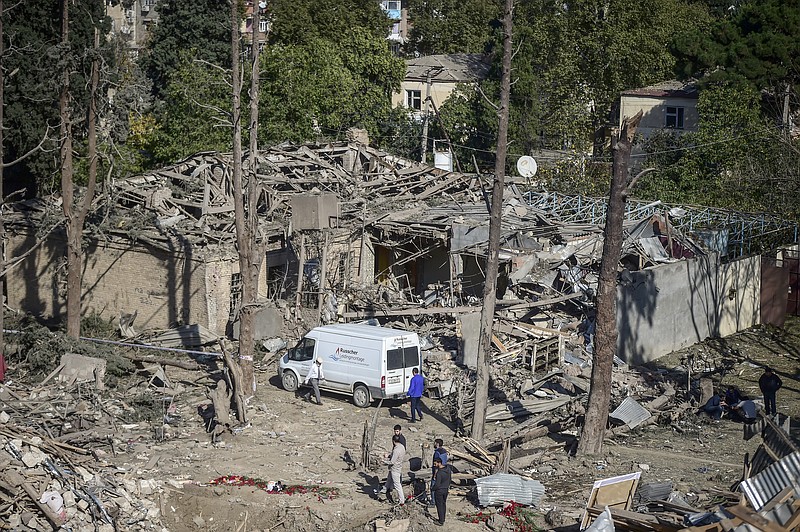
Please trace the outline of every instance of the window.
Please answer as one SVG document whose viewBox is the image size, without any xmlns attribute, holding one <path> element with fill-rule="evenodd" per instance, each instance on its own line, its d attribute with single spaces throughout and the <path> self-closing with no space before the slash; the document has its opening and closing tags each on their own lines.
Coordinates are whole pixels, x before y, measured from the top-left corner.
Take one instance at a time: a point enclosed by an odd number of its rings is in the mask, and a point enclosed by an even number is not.
<svg viewBox="0 0 800 532">
<path fill-rule="evenodd" d="M 290 360 L 299 361 L 305 361 L 310 360 L 314 357 L 315 340 L 308 338 L 302 338 L 295 347 L 289 350 L 288 357 Z"/>
<path fill-rule="evenodd" d="M 232 323 L 238 317 L 239 307 L 242 295 L 242 277 L 240 273 L 233 273 L 231 278 L 230 290 L 231 294 L 229 315 L 229 319 Z"/>
<path fill-rule="evenodd" d="M 404 356 L 403 349 L 399 348 L 387 350 L 387 370 L 395 370 L 404 368 Z"/>
<path fill-rule="evenodd" d="M 666 116 L 665 127 L 675 129 L 684 129 L 684 108 L 680 107 L 675 107 L 668 106 L 666 109 Z"/>
<path fill-rule="evenodd" d="M 406 107 L 417 110 L 421 110 L 422 106 L 421 91 L 419 90 L 406 90 Z"/>
<path fill-rule="evenodd" d="M 267 33 L 268 21 L 264 19 L 259 19 L 259 32 L 262 33 Z"/>
<path fill-rule="evenodd" d="M 417 346 L 412 347 L 408 347 L 403 349 L 404 357 L 404 364 L 406 368 L 416 367 L 420 365 L 420 361 L 419 350 Z"/>
</svg>

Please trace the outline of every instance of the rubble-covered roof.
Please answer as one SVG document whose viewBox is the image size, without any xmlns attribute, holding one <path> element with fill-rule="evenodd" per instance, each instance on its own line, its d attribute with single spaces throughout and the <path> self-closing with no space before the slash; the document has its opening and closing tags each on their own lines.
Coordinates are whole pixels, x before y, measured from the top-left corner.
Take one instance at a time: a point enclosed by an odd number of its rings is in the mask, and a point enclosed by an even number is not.
<svg viewBox="0 0 800 532">
<path fill-rule="evenodd" d="M 406 81 L 426 81 L 429 74 L 433 83 L 457 83 L 478 81 L 485 78 L 489 72 L 490 66 L 488 59 L 484 54 L 478 54 L 456 53 L 424 56 L 406 61 Z"/>
</svg>

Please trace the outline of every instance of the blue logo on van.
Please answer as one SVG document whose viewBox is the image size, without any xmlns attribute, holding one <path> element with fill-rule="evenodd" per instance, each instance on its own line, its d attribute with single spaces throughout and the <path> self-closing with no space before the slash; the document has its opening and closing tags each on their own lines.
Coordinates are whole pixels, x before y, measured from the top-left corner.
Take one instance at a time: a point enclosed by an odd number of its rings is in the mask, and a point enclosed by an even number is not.
<svg viewBox="0 0 800 532">
<path fill-rule="evenodd" d="M 339 347 L 333 354 L 329 355 L 330 359 L 337 362 L 341 361 L 353 363 L 358 364 L 365 364 L 365 359 L 359 355 L 358 351 L 350 349 Z"/>
</svg>

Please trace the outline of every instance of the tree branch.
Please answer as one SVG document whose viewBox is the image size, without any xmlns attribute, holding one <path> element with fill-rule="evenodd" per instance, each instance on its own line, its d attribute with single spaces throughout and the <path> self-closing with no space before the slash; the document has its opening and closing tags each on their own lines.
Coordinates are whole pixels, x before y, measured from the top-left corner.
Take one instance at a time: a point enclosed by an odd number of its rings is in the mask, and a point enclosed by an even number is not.
<svg viewBox="0 0 800 532">
<path fill-rule="evenodd" d="M 476 85 L 476 88 L 481 95 L 485 100 L 495 111 L 499 110 L 499 106 L 490 100 L 483 91 L 481 87 L 478 85 Z"/>
<path fill-rule="evenodd" d="M 636 175 L 629 183 L 625 188 L 623 192 L 623 199 L 627 199 L 627 197 L 631 190 L 639 179 L 643 176 L 656 170 L 656 168 L 652 167 L 643 170 Z"/>
<path fill-rule="evenodd" d="M 44 144 L 49 138 L 49 133 L 52 127 L 48 124 L 45 132 L 42 138 L 38 144 L 33 148 L 18 158 L 13 161 L 6 163 L 0 162 L 0 166 L 4 169 L 10 167 L 23 161 L 33 154 L 41 149 Z"/>
</svg>

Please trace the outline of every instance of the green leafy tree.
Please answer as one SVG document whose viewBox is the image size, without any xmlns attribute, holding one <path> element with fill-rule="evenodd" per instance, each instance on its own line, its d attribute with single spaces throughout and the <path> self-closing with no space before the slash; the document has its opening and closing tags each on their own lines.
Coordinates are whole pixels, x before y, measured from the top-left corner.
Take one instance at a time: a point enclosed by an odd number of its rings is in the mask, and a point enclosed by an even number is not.
<svg viewBox="0 0 800 532">
<path fill-rule="evenodd" d="M 664 133 L 649 139 L 645 146 L 649 154 L 647 165 L 656 167 L 658 171 L 647 175 L 633 191 L 635 195 L 648 199 L 659 199 L 668 203 L 688 203 L 709 205 L 747 211 L 773 210 L 775 206 L 764 200 L 774 196 L 770 191 L 769 179 L 753 178 L 764 175 L 758 162 L 765 163 L 774 156 L 777 130 L 766 125 L 759 111 L 759 94 L 749 87 L 726 84 L 706 87 L 701 93 L 698 102 L 698 114 L 699 128 L 697 132 L 684 134 Z"/>
<path fill-rule="evenodd" d="M 166 97 L 165 93 L 174 74 L 182 68 L 187 52 L 189 57 L 230 69 L 229 9 L 229 0 L 161 0 L 158 4 L 159 22 L 152 29 L 149 45 L 142 59 L 142 65 L 148 76 L 152 81 L 154 93 L 159 97 Z"/>
<path fill-rule="evenodd" d="M 390 104 L 391 92 L 398 90 L 404 74 L 404 63 L 390 53 L 386 40 L 389 22 L 377 3 L 350 1 L 333 3 L 316 0 L 290 2 L 283 0 L 271 6 L 272 31 L 262 66 L 263 75 L 260 136 L 263 142 L 297 141 L 313 139 L 321 136 L 336 137 L 351 126 L 366 128 L 374 140 L 380 143 L 384 124 L 394 116 Z"/>
<path fill-rule="evenodd" d="M 730 11 L 730 15 L 720 19 L 706 31 L 689 32 L 675 39 L 674 52 L 680 57 L 679 70 L 683 76 L 707 75 L 708 82 L 727 81 L 744 81 L 759 90 L 768 88 L 773 93 L 771 115 L 780 118 L 786 113 L 800 75 L 800 0 L 765 0 L 756 2 L 748 2 Z"/>
<path fill-rule="evenodd" d="M 155 124 L 146 115 L 135 122 L 141 136 L 133 139 L 152 162 L 150 165 L 161 166 L 172 163 L 198 152 L 208 150 L 231 151 L 230 120 L 231 105 L 230 98 L 229 72 L 221 68 L 191 59 L 188 54 L 181 65 L 173 74 L 164 92 L 165 100 L 158 110 Z"/>
<path fill-rule="evenodd" d="M 493 41 L 493 28 L 499 27 L 499 16 L 502 2 L 495 0 L 409 0 L 408 5 L 408 12 L 413 24 L 410 31 L 409 39 L 404 48 L 408 56 L 423 55 L 461 53 L 483 53 Z"/>
<path fill-rule="evenodd" d="M 5 173 L 6 194 L 25 187 L 29 194 L 52 191 L 56 182 L 59 165 L 57 132 L 59 120 L 58 98 L 61 78 L 53 73 L 62 71 L 62 59 L 71 62 L 71 85 L 83 88 L 89 86 L 94 28 L 98 28 L 104 36 L 110 29 L 110 21 L 105 15 L 105 6 L 103 0 L 75 0 L 70 8 L 73 15 L 70 25 L 68 53 L 61 53 L 64 45 L 60 44 L 60 22 L 61 12 L 59 0 L 41 0 L 33 2 L 19 2 L 6 7 L 3 13 L 4 65 L 6 76 L 4 91 L 5 109 L 5 160 L 14 160 L 37 146 L 45 136 L 49 137 L 43 150 L 8 168 Z M 81 150 L 85 144 L 85 124 L 79 117 L 85 117 L 88 106 L 88 90 L 76 90 L 71 98 L 72 114 L 77 118 L 74 129 L 77 150 Z M 107 74 L 114 69 L 113 55 L 109 51 L 110 44 L 104 41 L 104 85 L 108 82 Z M 75 177 L 79 182 L 85 179 L 85 171 Z"/>
<path fill-rule="evenodd" d="M 573 150 L 580 153 L 600 149 L 605 141 L 612 107 L 623 89 L 648 85 L 671 77 L 676 62 L 668 47 L 676 33 L 694 30 L 710 23 L 711 18 L 704 6 L 679 0 L 645 0 L 638 2 L 627 0 L 573 0 L 555 3 L 521 2 L 515 8 L 515 40 L 517 44 L 513 62 L 514 83 L 512 87 L 509 132 L 512 153 L 525 154 L 537 149 Z M 492 73 L 481 85 L 481 91 L 458 93 L 442 107 L 443 120 L 456 138 L 461 138 L 477 154 L 485 154 L 493 135 L 489 100 L 497 101 L 498 58 L 494 56 Z"/>
</svg>

